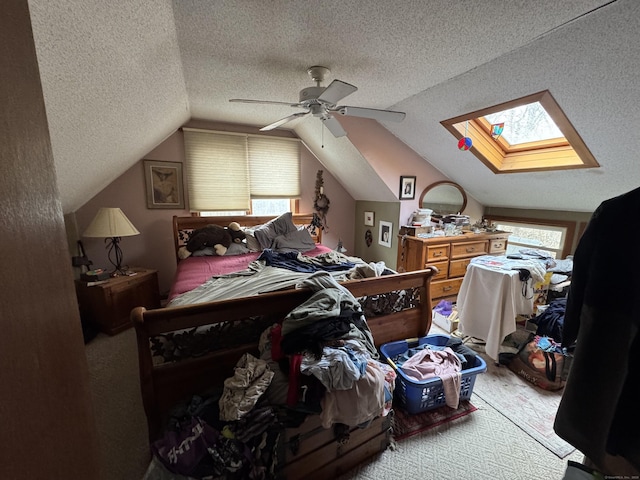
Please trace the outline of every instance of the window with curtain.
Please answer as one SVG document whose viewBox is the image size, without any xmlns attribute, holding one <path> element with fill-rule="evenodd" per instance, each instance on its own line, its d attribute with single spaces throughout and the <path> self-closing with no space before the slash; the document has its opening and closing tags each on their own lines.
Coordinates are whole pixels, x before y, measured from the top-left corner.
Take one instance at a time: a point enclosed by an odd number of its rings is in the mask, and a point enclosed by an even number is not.
<svg viewBox="0 0 640 480">
<path fill-rule="evenodd" d="M 190 209 L 194 211 L 222 211 L 237 210 L 246 211 L 251 209 L 251 199 L 288 199 L 300 196 L 300 140 L 184 128 L 184 136 L 186 164 Z"/>
</svg>

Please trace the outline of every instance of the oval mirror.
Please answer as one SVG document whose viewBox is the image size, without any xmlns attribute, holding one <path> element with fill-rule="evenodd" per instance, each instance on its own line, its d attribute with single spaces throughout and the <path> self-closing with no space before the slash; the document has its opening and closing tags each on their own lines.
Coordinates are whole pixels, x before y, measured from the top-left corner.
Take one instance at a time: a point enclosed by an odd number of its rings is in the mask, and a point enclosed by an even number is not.
<svg viewBox="0 0 640 480">
<path fill-rule="evenodd" d="M 421 194 L 419 202 L 420 208 L 430 209 L 436 214 L 441 214 L 441 215 L 462 213 L 466 206 L 467 200 L 465 192 L 458 184 L 448 181 L 439 181 L 425 188 Z"/>
</svg>

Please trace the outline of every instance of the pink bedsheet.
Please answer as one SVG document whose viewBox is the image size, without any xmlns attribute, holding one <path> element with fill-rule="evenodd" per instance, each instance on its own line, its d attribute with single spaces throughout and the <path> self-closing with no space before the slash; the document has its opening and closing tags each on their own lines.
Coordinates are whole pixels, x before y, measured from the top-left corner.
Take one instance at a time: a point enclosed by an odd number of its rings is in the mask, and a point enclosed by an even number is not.
<svg viewBox="0 0 640 480">
<path fill-rule="evenodd" d="M 189 257 L 183 260 L 178 263 L 174 281 L 170 290 L 168 299 L 171 300 L 178 295 L 191 290 L 202 284 L 211 277 L 215 275 L 222 275 L 247 269 L 248 265 L 259 257 L 262 252 L 254 252 L 245 254 L 232 256 L 215 256 Z M 331 252 L 330 248 L 323 245 L 317 245 L 314 249 L 302 254 L 306 256 L 316 256 L 324 253 Z"/>
</svg>

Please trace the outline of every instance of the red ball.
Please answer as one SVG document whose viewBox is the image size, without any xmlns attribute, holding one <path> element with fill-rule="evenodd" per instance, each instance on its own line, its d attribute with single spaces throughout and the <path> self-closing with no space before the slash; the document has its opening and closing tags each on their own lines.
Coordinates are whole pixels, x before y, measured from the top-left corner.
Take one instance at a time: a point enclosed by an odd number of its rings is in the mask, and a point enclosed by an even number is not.
<svg viewBox="0 0 640 480">
<path fill-rule="evenodd" d="M 458 144 L 458 148 L 461 150 L 466 151 L 470 149 L 472 145 L 472 139 L 468 137 L 464 137 L 459 140 Z"/>
</svg>

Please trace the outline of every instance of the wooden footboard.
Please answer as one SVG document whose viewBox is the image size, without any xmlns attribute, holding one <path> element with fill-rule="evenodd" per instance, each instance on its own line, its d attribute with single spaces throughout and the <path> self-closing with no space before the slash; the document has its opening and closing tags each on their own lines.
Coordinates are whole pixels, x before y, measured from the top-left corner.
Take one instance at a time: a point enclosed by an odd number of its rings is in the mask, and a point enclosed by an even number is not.
<svg viewBox="0 0 640 480">
<path fill-rule="evenodd" d="M 138 306 L 131 314 L 137 337 L 142 398 L 147 419 L 150 440 L 156 439 L 161 432 L 164 416 L 178 402 L 218 385 L 231 375 L 238 360 L 247 351 L 257 356 L 259 336 L 269 326 L 282 319 L 292 310 L 312 295 L 309 289 L 295 289 L 248 297 L 179 307 L 150 310 Z M 360 302 L 377 346 L 392 341 L 423 336 L 428 332 L 431 322 L 430 282 L 435 269 L 418 271 L 352 281 L 342 283 Z"/>
</svg>

